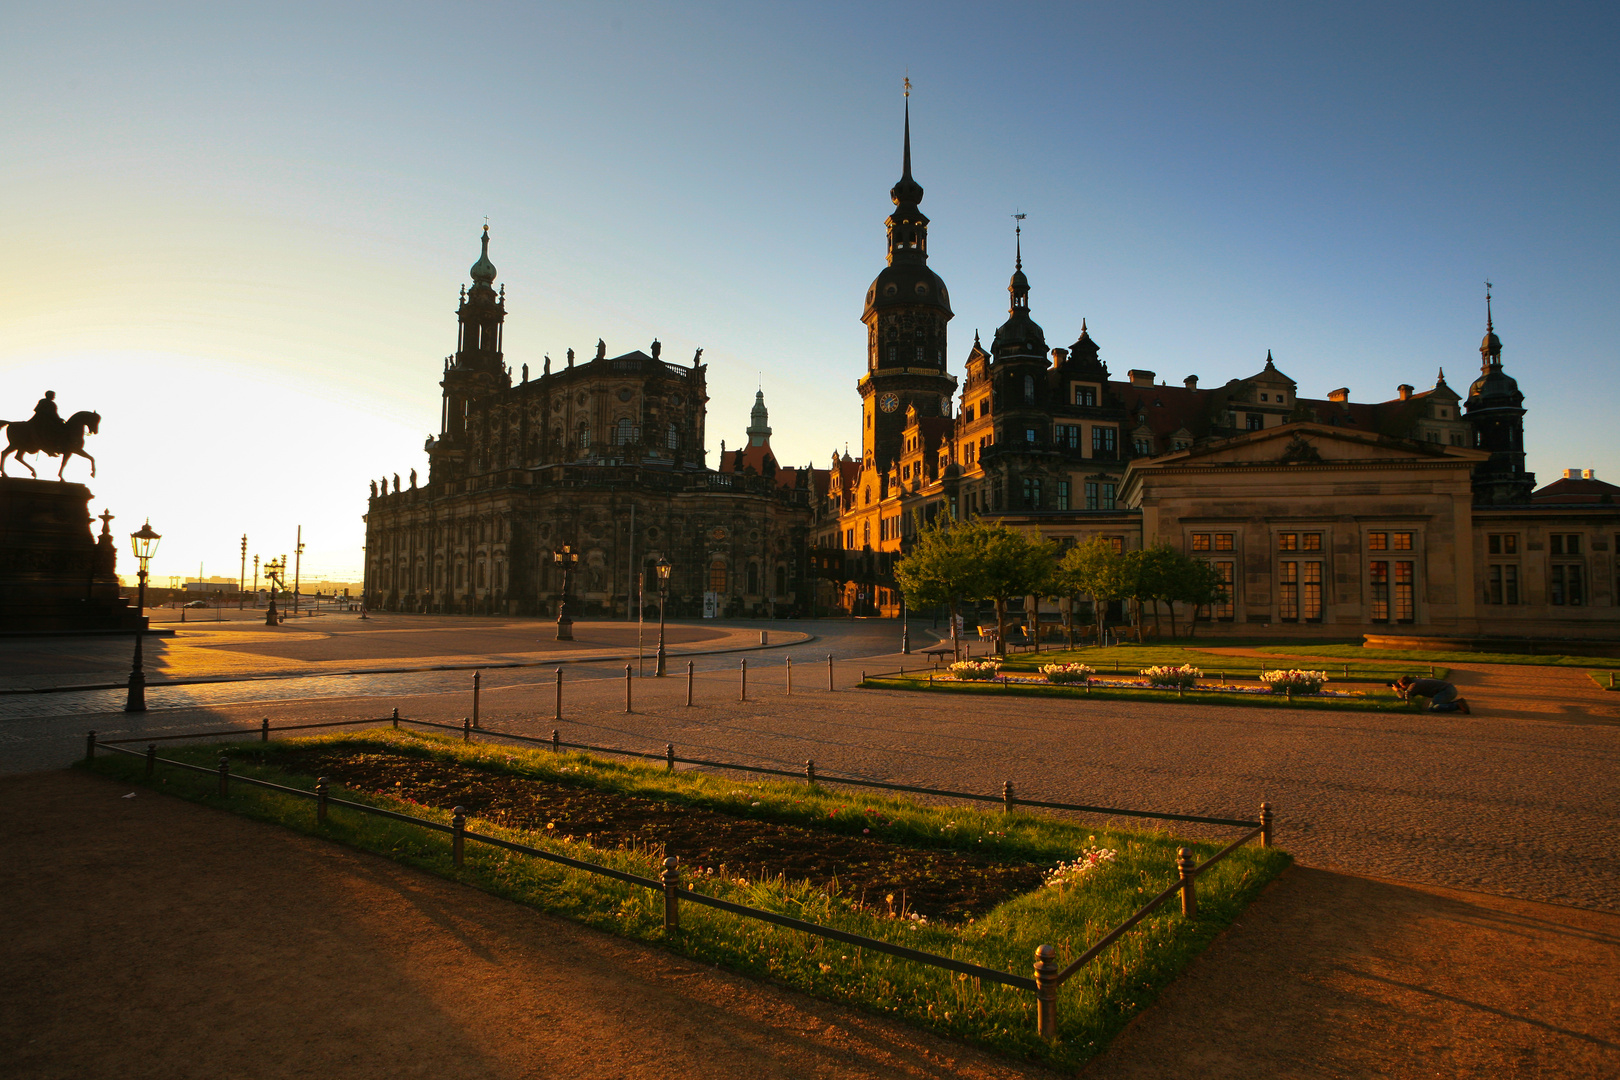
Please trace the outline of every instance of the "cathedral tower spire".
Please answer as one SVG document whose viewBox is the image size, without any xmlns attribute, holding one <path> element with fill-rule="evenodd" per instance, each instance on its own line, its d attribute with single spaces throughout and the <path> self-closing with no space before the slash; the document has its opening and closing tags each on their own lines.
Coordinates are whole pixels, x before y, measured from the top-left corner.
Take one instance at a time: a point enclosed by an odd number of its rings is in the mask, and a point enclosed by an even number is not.
<svg viewBox="0 0 1620 1080">
<path fill-rule="evenodd" d="M 928 267 L 928 220 L 919 207 L 925 191 L 913 176 L 909 116 L 910 79 L 906 79 L 903 121 L 902 175 L 889 192 L 894 209 L 885 221 L 887 236 L 887 265 L 869 287 L 862 319 L 868 328 L 868 372 L 857 384 L 863 399 L 863 462 L 884 471 L 900 454 L 907 406 L 914 406 L 919 417 L 947 416 L 957 381 L 946 372 L 946 327 L 953 315 L 944 281 Z"/>
<path fill-rule="evenodd" d="M 1465 404 L 1466 417 L 1474 429 L 1477 448 L 1490 452 L 1490 459 L 1474 467 L 1473 482 L 1476 502 L 1488 504 L 1527 503 L 1534 486 L 1534 475 L 1525 470 L 1526 457 L 1523 440 L 1524 397 L 1515 380 L 1503 371 L 1501 356 L 1502 344 L 1494 329 L 1491 307 L 1491 285 L 1487 282 L 1487 329 L 1480 346 L 1481 376 L 1470 386 Z"/>
<path fill-rule="evenodd" d="M 487 222 L 482 229 L 480 256 L 468 271 L 473 283 L 470 289 L 464 287 L 457 310 L 458 332 L 456 353 L 447 358 L 442 382 L 443 402 L 441 431 L 445 441 L 452 444 L 463 437 L 469 408 L 476 399 L 511 386 L 510 374 L 504 366 L 502 343 L 504 324 L 504 285 L 499 294 L 493 286 L 498 272 L 489 258 L 489 230 Z"/>
</svg>

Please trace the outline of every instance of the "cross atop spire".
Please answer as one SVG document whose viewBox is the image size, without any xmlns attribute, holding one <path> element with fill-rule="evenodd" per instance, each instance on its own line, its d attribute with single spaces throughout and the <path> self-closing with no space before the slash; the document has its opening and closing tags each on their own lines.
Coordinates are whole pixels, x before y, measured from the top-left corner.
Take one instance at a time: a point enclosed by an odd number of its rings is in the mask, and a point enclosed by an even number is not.
<svg viewBox="0 0 1620 1080">
<path fill-rule="evenodd" d="M 1492 324 L 1491 305 L 1491 294 L 1492 284 L 1488 279 L 1485 283 L 1486 289 L 1487 311 L 1487 329 L 1489 333 L 1493 328 Z"/>
<path fill-rule="evenodd" d="M 1015 270 L 1021 270 L 1021 221 L 1027 218 L 1027 214 L 1020 212 L 1015 212 L 1012 216 L 1017 223 L 1015 226 Z"/>
</svg>

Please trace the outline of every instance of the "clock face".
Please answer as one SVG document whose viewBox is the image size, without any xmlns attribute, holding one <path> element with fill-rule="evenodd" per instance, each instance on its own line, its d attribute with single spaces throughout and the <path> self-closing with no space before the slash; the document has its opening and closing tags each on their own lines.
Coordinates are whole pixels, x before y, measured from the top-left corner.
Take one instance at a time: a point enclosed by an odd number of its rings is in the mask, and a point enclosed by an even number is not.
<svg viewBox="0 0 1620 1080">
<path fill-rule="evenodd" d="M 879 402 L 880 407 L 883 411 L 892 413 L 897 410 L 899 404 L 899 400 L 896 394 L 892 392 L 888 392 L 881 396 Z"/>
<path fill-rule="evenodd" d="M 941 416 L 948 417 L 950 413 L 952 401 L 949 395 L 940 395 L 940 412 Z"/>
</svg>

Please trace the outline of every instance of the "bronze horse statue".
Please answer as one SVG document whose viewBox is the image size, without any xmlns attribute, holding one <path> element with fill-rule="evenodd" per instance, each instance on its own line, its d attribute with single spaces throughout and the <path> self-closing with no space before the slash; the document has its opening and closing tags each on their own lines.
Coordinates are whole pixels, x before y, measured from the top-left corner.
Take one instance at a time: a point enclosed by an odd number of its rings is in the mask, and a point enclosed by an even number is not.
<svg viewBox="0 0 1620 1080">
<path fill-rule="evenodd" d="M 75 455 L 85 457 L 91 463 L 91 477 L 95 477 L 95 459 L 84 450 L 86 434 L 98 434 L 100 415 L 93 411 L 78 411 L 61 424 L 44 427 L 38 420 L 18 421 L 0 421 L 0 427 L 6 428 L 8 444 L 4 451 L 0 451 L 0 476 L 4 476 L 4 458 L 11 454 L 37 478 L 37 471 L 25 460 L 22 455 L 43 452 L 53 457 L 59 456 L 63 458 L 58 478 L 62 480 L 68 460 Z"/>
</svg>

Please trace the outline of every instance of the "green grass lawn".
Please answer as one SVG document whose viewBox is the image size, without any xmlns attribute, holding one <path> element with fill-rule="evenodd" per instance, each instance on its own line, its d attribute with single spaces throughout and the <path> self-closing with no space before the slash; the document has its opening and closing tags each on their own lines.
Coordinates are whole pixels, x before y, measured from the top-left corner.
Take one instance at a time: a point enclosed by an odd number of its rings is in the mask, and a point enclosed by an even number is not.
<svg viewBox="0 0 1620 1080">
<path fill-rule="evenodd" d="M 1290 700 L 1286 695 L 1240 694 L 1190 690 L 1182 694 L 1166 689 L 1134 689 L 1073 685 L 1011 683 L 1004 686 L 999 683 L 945 680 L 930 682 L 928 670 L 869 676 L 860 685 L 865 688 L 943 693 L 1109 700 L 1265 708 L 1284 708 L 1366 712 L 1420 712 L 1418 705 L 1404 701 L 1388 690 L 1365 690 L 1355 698 L 1318 697 L 1299 695 Z"/>
<path fill-rule="evenodd" d="M 452 866 L 448 835 L 335 807 L 324 825 L 316 824 L 313 801 L 237 783 L 222 801 L 214 777 L 163 767 L 147 782 L 141 759 L 103 752 L 90 767 L 101 773 L 367 850 L 603 930 L 870 1011 L 894 1015 L 914 1025 L 1069 1071 L 1082 1064 L 1149 1003 L 1290 861 L 1282 851 L 1247 845 L 1199 878 L 1199 917 L 1185 921 L 1175 901 L 1165 904 L 1064 985 L 1059 999 L 1059 1041 L 1049 1046 L 1036 1033 L 1033 994 L 686 903 L 680 932 L 665 933 L 660 893 L 470 842 L 463 868 Z M 1093 845 L 1116 850 L 1116 859 L 1077 884 L 1019 894 L 969 922 L 922 924 L 792 880 L 713 877 L 685 883 L 726 899 L 1027 976 L 1037 944 L 1052 943 L 1065 963 L 1173 881 L 1176 846 L 1185 844 L 1206 859 L 1221 843 L 1179 840 L 1164 831 L 1129 831 L 1039 815 L 931 805 L 786 782 L 755 782 L 571 754 L 474 744 L 407 732 L 384 730 L 314 739 L 166 748 L 163 756 L 211 767 L 226 753 L 236 773 L 308 790 L 314 778 L 285 770 L 277 761 L 287 750 L 312 745 L 431 757 L 498 772 L 838 832 L 874 835 L 910 846 L 978 852 L 1050 868 Z M 596 849 L 581 841 L 474 819 L 468 828 L 630 872 L 655 877 L 662 864 L 658 850 Z M 333 795 L 446 822 L 449 809 L 340 790 L 334 777 Z"/>
<path fill-rule="evenodd" d="M 1036 653 L 1020 652 L 1008 657 L 1003 666 L 1005 671 L 1034 672 L 1045 664 L 1078 662 L 1090 665 L 1101 675 L 1113 674 L 1132 675 L 1149 666 L 1191 664 L 1212 679 L 1224 673 L 1230 679 L 1254 679 L 1264 670 L 1309 666 L 1301 661 L 1272 657 L 1235 656 L 1208 652 L 1191 646 L 1152 645 L 1122 645 Z M 1402 675 L 1428 676 L 1431 661 L 1396 665 L 1380 662 L 1384 658 L 1372 656 L 1363 659 L 1345 659 L 1315 666 L 1326 671 L 1332 681 L 1388 683 Z M 1437 676 L 1444 677 L 1448 669 L 1442 667 L 1434 669 Z M 1280 651 L 1285 646 L 1271 645 Z M 1303 651 L 1289 646 L 1290 651 Z"/>
<path fill-rule="evenodd" d="M 1354 659 L 1401 661 L 1424 664 L 1494 664 L 1540 666 L 1588 667 L 1620 671 L 1620 658 L 1595 657 L 1570 654 L 1532 654 L 1491 652 L 1468 650 L 1443 651 L 1374 649 L 1356 645 L 1305 645 L 1289 648 L 1290 652 L 1302 655 Z"/>
</svg>

